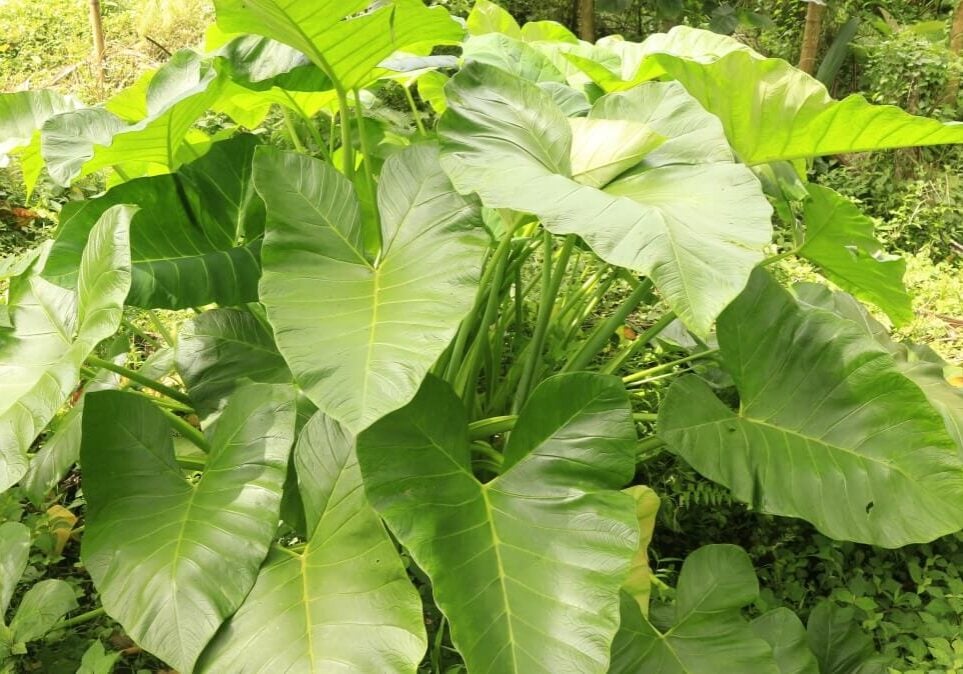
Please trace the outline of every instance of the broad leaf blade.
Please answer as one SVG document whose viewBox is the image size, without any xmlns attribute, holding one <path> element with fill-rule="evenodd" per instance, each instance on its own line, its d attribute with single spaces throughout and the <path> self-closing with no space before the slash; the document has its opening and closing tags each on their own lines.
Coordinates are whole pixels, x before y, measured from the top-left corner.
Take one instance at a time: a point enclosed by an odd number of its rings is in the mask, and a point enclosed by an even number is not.
<svg viewBox="0 0 963 674">
<path fill-rule="evenodd" d="M 810 184 L 806 186 L 810 197 L 804 206 L 803 219 L 806 229 L 805 240 L 798 254 L 819 266 L 826 277 L 845 290 L 885 311 L 897 325 L 904 325 L 913 319 L 911 298 L 902 281 L 906 265 L 904 260 L 898 256 L 888 255 L 873 235 L 873 222 L 843 196 L 828 188 Z"/>
<path fill-rule="evenodd" d="M 214 144 L 206 155 L 173 174 L 135 179 L 117 186 L 98 198 L 66 204 L 56 238 L 43 276 L 62 284 L 70 283 L 91 228 L 102 213 L 116 204 L 129 203 L 142 207 L 131 222 L 131 252 L 133 263 L 133 281 L 128 303 L 149 308 L 182 308 L 217 303 L 232 306 L 257 299 L 257 281 L 260 275 L 259 252 L 264 223 L 263 205 L 254 191 L 251 176 L 253 154 L 259 143 L 253 135 L 242 135 Z"/>
<path fill-rule="evenodd" d="M 734 413 L 714 395 L 706 383 L 691 375 L 672 385 L 660 412 L 659 433 L 673 449 L 704 475 L 729 487 L 737 497 L 766 512 L 805 518 L 830 537 L 892 547 L 930 540 L 963 527 L 963 460 L 941 417 L 917 385 L 901 372 L 891 355 L 853 323 L 824 310 L 800 306 L 762 270 L 758 270 L 746 291 L 719 317 L 718 334 L 724 365 L 733 377 L 740 394 L 740 411 Z"/>
<path fill-rule="evenodd" d="M 683 122 L 666 113 L 662 100 L 669 96 L 674 103 L 686 95 L 677 84 L 650 83 L 643 94 L 627 94 L 625 103 L 599 101 L 599 114 L 590 113 L 595 125 L 648 118 L 653 132 L 667 138 L 665 144 L 652 152 L 653 158 L 635 156 L 636 166 L 600 191 L 573 180 L 573 142 L 568 120 L 546 91 L 497 68 L 470 62 L 448 84 L 449 106 L 441 120 L 442 165 L 462 193 L 476 192 L 488 208 L 507 208 L 535 214 L 552 233 L 580 235 L 604 261 L 650 275 L 672 308 L 693 331 L 705 335 L 715 317 L 743 288 L 754 265 L 762 259 L 762 248 L 771 240 L 771 210 L 753 173 L 718 150 L 726 147 L 719 124 L 693 101 L 676 112 L 687 120 Z M 690 148 L 697 138 L 713 149 L 708 164 Z M 716 130 L 715 142 L 705 143 L 707 132 L 693 134 L 699 124 Z M 628 167 L 628 162 L 615 165 L 619 172 Z M 584 163 L 579 153 L 576 168 Z"/>
<path fill-rule="evenodd" d="M 251 588 L 276 530 L 281 496 L 294 429 L 294 405 L 291 387 L 252 384 L 236 393 L 209 434 L 212 447 L 204 474 L 194 485 L 184 479 L 174 459 L 171 430 L 164 416 L 148 401 L 119 391 L 90 394 L 85 403 L 82 453 L 85 492 L 89 509 L 81 556 L 100 593 L 105 608 L 139 644 L 182 671 L 189 671 L 222 622 L 238 608 Z"/>
<path fill-rule="evenodd" d="M 42 154 L 50 176 L 59 184 L 69 186 L 76 178 L 110 166 L 129 164 L 155 164 L 167 171 L 173 171 L 182 161 L 178 152 L 192 126 L 219 96 L 223 80 L 213 63 L 190 50 L 181 50 L 151 78 L 146 90 L 145 117 L 132 124 L 104 108 L 88 108 L 57 115 L 47 120 L 42 129 Z"/>
<path fill-rule="evenodd" d="M 766 641 L 773 648 L 773 656 L 781 674 L 820 674 L 819 665 L 809 645 L 806 629 L 796 615 L 789 608 L 781 607 L 770 611 L 751 621 L 751 628 L 756 635 Z"/>
<path fill-rule="evenodd" d="M 686 558 L 679 576 L 674 618 L 666 630 L 660 631 L 642 616 L 635 601 L 625 593 L 622 597 L 622 626 L 612 648 L 612 674 L 709 674 L 722 671 L 780 674 L 768 643 L 755 635 L 740 611 L 758 596 L 758 584 L 750 559 L 743 549 L 733 545 L 709 545 L 698 549 Z"/>
<path fill-rule="evenodd" d="M 6 522 L 0 525 L 0 623 L 4 623 L 7 610 L 21 576 L 25 570 L 28 559 L 31 542 L 30 530 L 24 525 L 18 522 Z"/>
<path fill-rule="evenodd" d="M 263 566 L 253 590 L 236 614 L 226 623 L 205 654 L 198 671 L 270 674 L 280 671 L 329 672 L 415 672 L 426 648 L 419 596 L 408 579 L 400 559 L 378 516 L 367 502 L 352 438 L 333 420 L 318 412 L 303 429 L 294 453 L 306 506 L 311 539 L 301 554 L 276 550 Z"/>
<path fill-rule="evenodd" d="M 650 55 L 640 70 L 656 75 L 662 70 L 680 82 L 708 110 L 721 119 L 729 139 L 742 161 L 752 164 L 817 156 L 926 145 L 963 143 L 963 123 L 946 123 L 912 115 L 894 106 L 874 106 L 857 94 L 839 101 L 833 100 L 821 82 L 779 59 L 764 59 L 735 39 L 714 35 L 718 47 L 707 54 L 700 30 L 677 26 L 657 43 L 647 40 L 641 47 Z M 772 95 L 774 91 L 794 93 L 790 95 Z"/>
<path fill-rule="evenodd" d="M 74 99 L 49 90 L 35 90 L 0 94 L 0 149 L 0 167 L 6 166 L 9 161 L 9 154 L 22 147 L 30 144 L 45 121 L 54 115 L 74 109 L 80 104 Z"/>
<path fill-rule="evenodd" d="M 270 330 L 249 312 L 237 309 L 216 309 L 204 313 L 182 324 L 176 347 L 176 365 L 196 409 L 203 419 L 221 409 L 229 397 L 245 379 L 261 383 L 293 383 L 293 378 L 277 348 Z"/>
<path fill-rule="evenodd" d="M 255 159 L 255 185 L 267 205 L 269 222 L 263 250 L 263 272 L 260 291 L 281 352 L 304 391 L 318 407 L 353 431 L 360 431 L 381 416 L 406 404 L 415 394 L 425 374 L 446 347 L 461 320 L 473 303 L 486 241 L 474 203 L 458 195 L 437 165 L 437 151 L 429 145 L 418 145 L 390 158 L 384 165 L 378 192 L 384 248 L 376 265 L 365 258 L 359 203 L 349 182 L 328 165 L 301 155 L 264 150 Z"/>
<path fill-rule="evenodd" d="M 38 582 L 31 586 L 24 595 L 10 624 L 10 629 L 16 642 L 24 643 L 40 639 L 60 622 L 67 613 L 78 607 L 73 588 L 67 582 L 57 579 L 46 579 Z"/>
<path fill-rule="evenodd" d="M 24 475 L 27 469 L 26 452 L 34 440 L 52 419 L 78 383 L 80 366 L 99 342 L 116 332 L 130 285 L 129 225 L 134 210 L 126 206 L 115 206 L 104 213 L 93 228 L 81 260 L 76 292 L 59 287 L 42 279 L 32 270 L 12 281 L 10 291 L 10 316 L 13 328 L 0 328 L 0 491 L 7 489 Z"/>
<path fill-rule="evenodd" d="M 616 489 L 631 478 L 635 435 L 623 386 L 617 379 L 593 374 L 572 374 L 547 379 L 533 393 L 516 424 L 505 457 L 506 472 L 483 485 L 471 473 L 467 422 L 462 404 L 447 385 L 430 376 L 410 405 L 382 419 L 358 437 L 358 453 L 370 501 L 432 580 L 435 601 L 450 620 L 452 640 L 471 671 L 517 673 L 572 671 L 606 672 L 610 643 L 618 624 L 618 590 L 639 543 L 633 500 Z"/>
<path fill-rule="evenodd" d="M 421 0 L 392 0 L 387 3 L 374 3 L 370 0 L 320 0 L 308 4 L 273 0 L 215 0 L 218 25 L 228 32 L 249 33 L 263 35 L 295 47 L 306 55 L 325 72 L 336 79 L 344 89 L 360 88 L 376 77 L 376 66 L 395 52 L 413 45 L 431 45 L 460 41 L 463 29 L 451 18 L 443 7 L 425 7 Z"/>
</svg>

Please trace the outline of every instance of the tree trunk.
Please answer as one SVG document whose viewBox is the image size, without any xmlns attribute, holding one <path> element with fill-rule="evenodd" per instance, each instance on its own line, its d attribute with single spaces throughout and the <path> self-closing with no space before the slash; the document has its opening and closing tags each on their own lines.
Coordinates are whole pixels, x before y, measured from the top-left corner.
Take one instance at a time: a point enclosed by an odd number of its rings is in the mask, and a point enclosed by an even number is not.
<svg viewBox="0 0 963 674">
<path fill-rule="evenodd" d="M 595 42 L 595 4 L 594 0 L 578 0 L 578 31 L 580 39 L 590 42 Z"/>
<path fill-rule="evenodd" d="M 102 89 L 105 84 L 105 73 L 104 54 L 105 50 L 103 26 L 101 12 L 100 0 L 89 0 L 89 18 L 91 30 L 93 38 L 93 56 L 92 54 L 93 65 L 98 84 Z"/>
<path fill-rule="evenodd" d="M 950 52 L 958 57 L 963 56 L 963 0 L 960 0 L 952 19 L 950 33 L 949 48 Z M 951 70 L 947 81 L 947 85 L 944 99 L 947 104 L 951 105 L 955 105 L 960 91 L 960 76 L 958 70 Z"/>
<path fill-rule="evenodd" d="M 799 69 L 811 75 L 815 72 L 822 27 L 822 19 L 826 9 L 825 5 L 809 0 L 806 17 L 801 51 L 798 65 Z"/>
</svg>

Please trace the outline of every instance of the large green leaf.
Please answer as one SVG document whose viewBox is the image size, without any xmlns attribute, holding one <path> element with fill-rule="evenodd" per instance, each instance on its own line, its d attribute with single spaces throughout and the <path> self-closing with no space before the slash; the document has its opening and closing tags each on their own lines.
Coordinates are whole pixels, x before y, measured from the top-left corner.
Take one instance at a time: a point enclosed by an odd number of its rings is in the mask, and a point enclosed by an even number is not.
<svg viewBox="0 0 963 674">
<path fill-rule="evenodd" d="M 204 474 L 193 484 L 184 478 L 176 462 L 169 423 L 151 402 L 127 393 L 109 391 L 90 394 L 85 403 L 81 457 L 85 470 L 83 484 L 89 508 L 81 555 L 107 610 L 139 644 L 181 671 L 190 672 L 198 656 L 224 620 L 236 611 L 254 584 L 260 564 L 266 556 L 277 527 L 281 494 L 294 432 L 294 399 L 292 387 L 252 384 L 236 392 L 208 433 L 211 449 Z"/>
<path fill-rule="evenodd" d="M 115 206 L 104 213 L 92 230 L 81 258 L 76 291 L 56 286 L 35 273 L 42 260 L 20 277 L 12 279 L 9 293 L 12 328 L 0 328 L 0 491 L 6 490 L 23 476 L 27 468 L 27 451 L 79 383 L 80 366 L 99 342 L 116 332 L 121 319 L 123 303 L 130 286 L 129 224 L 135 210 L 126 206 Z"/>
<path fill-rule="evenodd" d="M 610 157 L 595 157 L 592 162 L 617 169 L 591 177 L 607 181 L 629 168 L 626 173 L 598 189 L 577 182 L 573 162 L 579 166 L 571 123 L 547 93 L 534 84 L 489 65 L 469 62 L 448 86 L 449 106 L 441 120 L 442 165 L 462 193 L 477 192 L 486 206 L 534 213 L 552 233 L 580 235 L 604 261 L 650 275 L 672 308 L 697 333 L 706 334 L 714 318 L 743 288 L 754 265 L 762 259 L 762 248 L 771 240 L 770 207 L 750 170 L 733 162 L 719 124 L 675 83 L 651 83 L 625 94 L 614 94 L 596 103 L 588 123 L 576 123 L 575 130 L 589 131 L 620 126 L 604 119 L 632 123 L 635 148 L 618 144 L 626 135 L 610 135 L 596 150 Z M 637 129 L 644 124 L 666 140 L 662 146 Z M 713 151 L 698 155 L 691 150 L 696 138 Z M 648 163 L 645 149 L 654 157 Z"/>
<path fill-rule="evenodd" d="M 0 623 L 6 624 L 6 613 L 28 561 L 31 537 L 29 528 L 18 522 L 6 522 L 0 525 Z"/>
<path fill-rule="evenodd" d="M 874 226 L 872 220 L 860 212 L 854 204 L 830 188 L 808 184 L 809 199 L 804 206 L 803 219 L 806 230 L 804 242 L 797 253 L 820 267 L 825 276 L 842 288 L 884 310 L 896 324 L 901 325 L 913 320 L 912 302 L 902 280 L 906 265 L 901 257 L 887 254 L 873 235 Z"/>
<path fill-rule="evenodd" d="M 56 114 L 76 109 L 79 103 L 74 99 L 49 90 L 34 90 L 0 94 L 0 167 L 6 166 L 9 161 L 9 154 L 22 147 L 29 145 L 46 120 Z"/>
<path fill-rule="evenodd" d="M 963 461 L 941 417 L 916 383 L 901 372 L 892 355 L 852 322 L 823 309 L 800 305 L 761 269 L 755 273 L 748 289 L 719 317 L 718 334 L 723 363 L 734 379 L 741 400 L 736 413 L 715 396 L 707 384 L 695 376 L 684 377 L 671 386 L 660 412 L 659 433 L 669 446 L 702 474 L 729 487 L 736 497 L 765 512 L 804 518 L 832 538 L 892 547 L 930 540 L 963 528 Z"/>
<path fill-rule="evenodd" d="M 539 385 L 522 411 L 504 453 L 505 473 L 484 485 L 472 475 L 467 418 L 462 404 L 448 385 L 430 376 L 412 403 L 379 421 L 358 437 L 358 453 L 369 498 L 416 562 L 431 577 L 434 599 L 450 621 L 452 640 L 472 672 L 527 673 L 573 671 L 588 673 L 607 671 L 610 642 L 618 625 L 618 592 L 639 542 L 634 499 L 616 490 L 632 478 L 635 435 L 625 391 L 618 378 L 580 373 L 553 377 Z"/>
<path fill-rule="evenodd" d="M 854 323 L 892 354 L 898 369 L 921 389 L 929 401 L 941 413 L 949 434 L 953 437 L 963 457 L 963 388 L 951 384 L 948 377 L 954 369 L 928 346 L 893 341 L 885 327 L 872 317 L 863 305 L 846 293 L 831 291 L 824 286 L 812 283 L 799 283 L 794 288 L 801 302 L 832 311 Z"/>
<path fill-rule="evenodd" d="M 128 303 L 149 308 L 182 308 L 215 302 L 228 306 L 256 300 L 260 272 L 259 252 L 264 223 L 264 205 L 255 193 L 251 176 L 253 155 L 259 141 L 252 135 L 242 135 L 214 144 L 206 155 L 172 174 L 135 179 L 117 186 L 101 197 L 68 203 L 63 210 L 56 238 L 44 271 L 44 277 L 62 284 L 71 282 L 81 253 L 95 222 L 109 208 L 120 203 L 137 204 L 141 209 L 131 221 L 131 253 L 133 264 L 133 278 Z"/>
<path fill-rule="evenodd" d="M 436 148 L 420 144 L 390 158 L 383 168 L 378 193 L 384 248 L 374 263 L 365 256 L 359 202 L 350 183 L 329 165 L 302 155 L 269 150 L 259 152 L 255 160 L 255 183 L 268 209 L 268 228 L 263 249 L 263 273 L 260 290 L 282 354 L 306 394 L 322 410 L 356 432 L 412 399 L 426 373 L 448 344 L 462 318 L 473 303 L 486 241 L 476 206 L 456 193 L 438 165 Z"/>
<path fill-rule="evenodd" d="M 628 64 L 623 63 L 622 74 L 637 67 L 629 82 L 598 82 L 609 90 L 618 89 L 665 73 L 679 81 L 708 110 L 721 119 L 730 142 L 743 162 L 753 164 L 817 156 L 903 147 L 963 142 L 963 123 L 946 123 L 912 115 L 896 107 L 871 105 L 861 95 L 852 95 L 840 101 L 833 100 L 823 84 L 782 60 L 764 58 L 735 39 L 679 25 L 666 35 L 655 35 L 636 47 Z"/>
<path fill-rule="evenodd" d="M 301 553 L 276 549 L 263 566 L 253 590 L 236 614 L 226 623 L 205 654 L 198 671 L 270 674 L 277 672 L 415 672 L 426 648 L 420 601 L 393 544 L 376 513 L 367 502 L 354 447 L 354 439 L 330 418 L 318 412 L 303 429 L 294 453 L 310 532 L 309 543 Z"/>
<path fill-rule="evenodd" d="M 278 350 L 270 330 L 249 311 L 234 309 L 217 309 L 205 312 L 182 324 L 176 347 L 176 365 L 197 411 L 203 419 L 219 410 L 244 379 L 262 383 L 292 383 L 293 377 Z"/>
<path fill-rule="evenodd" d="M 224 78 L 213 62 L 190 50 L 181 50 L 154 75 L 146 88 L 145 117 L 133 124 L 105 108 L 87 108 L 57 115 L 47 120 L 42 129 L 42 155 L 51 178 L 62 185 L 68 185 L 77 178 L 106 167 L 151 164 L 172 172 L 184 159 L 182 148 L 186 137 L 194 124 L 218 97 Z"/>
<path fill-rule="evenodd" d="M 387 2 L 373 2 L 369 0 L 319 0 L 309 3 L 286 0 L 215 0 L 218 25 L 226 31 L 263 35 L 295 47 L 309 57 L 318 67 L 337 80 L 344 89 L 360 88 L 377 77 L 377 66 L 394 52 L 415 45 L 431 46 L 436 44 L 458 42 L 464 31 L 442 7 L 426 7 L 421 0 L 391 0 Z"/>
<path fill-rule="evenodd" d="M 755 674 L 779 674 L 770 645 L 755 634 L 749 624 L 741 615 L 741 609 L 754 601 L 758 594 L 758 583 L 750 558 L 742 548 L 732 545 L 706 545 L 687 556 L 679 575 L 674 611 L 668 624 L 656 626 L 641 614 L 637 603 L 625 593 L 622 597 L 622 626 L 612 646 L 612 674 L 713 674 L 719 672 L 751 672 Z"/>
</svg>

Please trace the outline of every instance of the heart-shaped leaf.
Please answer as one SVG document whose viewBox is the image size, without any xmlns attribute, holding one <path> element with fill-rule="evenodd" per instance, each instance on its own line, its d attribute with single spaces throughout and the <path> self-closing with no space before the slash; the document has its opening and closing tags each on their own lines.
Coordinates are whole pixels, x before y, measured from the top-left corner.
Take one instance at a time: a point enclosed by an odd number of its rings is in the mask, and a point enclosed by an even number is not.
<svg viewBox="0 0 963 674">
<path fill-rule="evenodd" d="M 963 460 L 940 415 L 917 384 L 900 371 L 892 355 L 855 324 L 823 309 L 800 305 L 765 272 L 758 269 L 746 291 L 722 314 L 717 327 L 723 363 L 734 379 L 741 401 L 736 413 L 717 398 L 706 383 L 693 375 L 680 379 L 670 389 L 660 411 L 659 432 L 668 445 L 702 474 L 730 488 L 736 497 L 765 512 L 805 518 L 829 537 L 891 547 L 926 541 L 963 528 Z"/>
<path fill-rule="evenodd" d="M 618 625 L 618 593 L 639 543 L 634 499 L 616 490 L 632 477 L 635 435 L 624 387 L 617 378 L 585 373 L 555 376 L 536 388 L 520 415 L 504 453 L 504 474 L 485 484 L 472 475 L 465 408 L 448 385 L 433 377 L 427 378 L 416 398 L 406 407 L 385 417 L 358 437 L 358 453 L 369 499 L 431 580 L 435 600 L 450 621 L 452 639 L 470 671 L 529 674 L 560 671 L 607 672 L 610 643 Z"/>
<path fill-rule="evenodd" d="M 292 387 L 251 383 L 234 394 L 215 424 L 208 431 L 211 448 L 204 473 L 194 484 L 185 479 L 175 459 L 170 425 L 158 408 L 144 398 L 117 391 L 93 393 L 85 401 L 81 455 L 88 512 L 81 556 L 108 611 L 140 645 L 183 672 L 191 671 L 198 656 L 224 620 L 235 612 L 250 591 L 276 531 L 281 497 L 294 431 L 294 397 Z"/>
<path fill-rule="evenodd" d="M 268 227 L 262 252 L 264 269 L 259 289 L 281 352 L 303 390 L 320 409 L 356 432 L 411 400 L 424 377 L 453 336 L 461 319 L 473 304 L 486 242 L 477 209 L 471 201 L 457 194 L 438 165 L 436 148 L 419 144 L 386 160 L 378 190 L 383 248 L 376 261 L 368 260 L 363 245 L 361 208 L 351 184 L 328 164 L 301 155 L 270 150 L 260 151 L 255 160 L 255 182 L 268 210 Z"/>
<path fill-rule="evenodd" d="M 275 549 L 266 561 L 251 592 L 236 614 L 225 624 L 203 657 L 198 672 L 234 672 L 238 674 L 269 674 L 280 671 L 326 672 L 330 671 L 415 673 L 427 646 L 419 598 L 380 519 L 367 502 L 354 448 L 354 439 L 330 418 L 318 413 L 304 426 L 294 454 L 310 532 L 309 542 L 301 553 Z"/>
</svg>

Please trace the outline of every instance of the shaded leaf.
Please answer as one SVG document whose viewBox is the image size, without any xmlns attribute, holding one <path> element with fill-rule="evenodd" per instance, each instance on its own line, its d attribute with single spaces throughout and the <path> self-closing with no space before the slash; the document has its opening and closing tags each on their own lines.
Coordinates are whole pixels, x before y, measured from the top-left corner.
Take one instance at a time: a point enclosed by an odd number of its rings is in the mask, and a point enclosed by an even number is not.
<svg viewBox="0 0 963 674">
<path fill-rule="evenodd" d="M 24 525 L 18 522 L 4 522 L 0 527 L 0 623 L 5 624 L 6 613 L 17 586 L 27 564 L 31 542 L 30 530 Z"/>
<path fill-rule="evenodd" d="M 260 239 L 264 225 L 264 206 L 254 190 L 252 179 L 252 160 L 258 141 L 253 135 L 242 135 L 214 144 L 205 156 L 171 174 L 135 179 L 117 186 L 99 198 L 68 203 L 63 209 L 60 226 L 44 272 L 45 277 L 61 284 L 70 284 L 77 267 L 77 262 L 95 221 L 108 209 L 119 203 L 137 204 L 141 209 L 131 221 L 131 252 L 133 264 L 133 279 L 128 303 L 136 306 L 173 309 L 205 305 L 212 302 L 230 305 L 256 300 L 260 268 L 259 261 Z"/>
<path fill-rule="evenodd" d="M 215 309 L 201 314 L 181 324 L 176 350 L 177 369 L 202 420 L 218 411 L 244 379 L 262 383 L 293 383 L 293 377 L 277 349 L 271 331 L 250 312 L 236 309 Z"/>
<path fill-rule="evenodd" d="M 67 582 L 57 579 L 45 579 L 34 584 L 26 591 L 10 624 L 10 628 L 15 642 L 24 643 L 40 639 L 51 630 L 62 620 L 67 613 L 78 607 L 73 588 Z"/>
<path fill-rule="evenodd" d="M 771 646 L 780 674 L 820 674 L 820 668 L 813 653 L 810 649 L 806 629 L 796 615 L 789 608 L 781 607 L 768 611 L 751 622 L 751 628 L 756 635 L 764 640 Z"/>
</svg>

